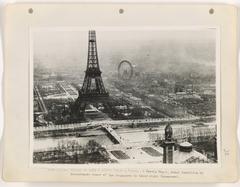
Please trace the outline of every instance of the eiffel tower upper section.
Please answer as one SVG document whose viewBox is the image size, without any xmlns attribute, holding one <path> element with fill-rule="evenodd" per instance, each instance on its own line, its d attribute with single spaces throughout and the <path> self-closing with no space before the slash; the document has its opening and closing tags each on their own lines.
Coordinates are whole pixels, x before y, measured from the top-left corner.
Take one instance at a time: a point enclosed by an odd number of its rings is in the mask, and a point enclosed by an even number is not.
<svg viewBox="0 0 240 187">
<path fill-rule="evenodd" d="M 105 88 L 102 80 L 100 68 L 98 59 L 97 46 L 96 37 L 96 33 L 94 30 L 90 30 L 89 33 L 88 49 L 88 53 L 87 68 L 86 68 L 84 81 L 81 89 L 79 92 L 79 97 L 82 98 L 88 98 L 95 97 L 93 98 L 100 97 L 108 97 L 109 94 L 108 93 Z"/>
</svg>

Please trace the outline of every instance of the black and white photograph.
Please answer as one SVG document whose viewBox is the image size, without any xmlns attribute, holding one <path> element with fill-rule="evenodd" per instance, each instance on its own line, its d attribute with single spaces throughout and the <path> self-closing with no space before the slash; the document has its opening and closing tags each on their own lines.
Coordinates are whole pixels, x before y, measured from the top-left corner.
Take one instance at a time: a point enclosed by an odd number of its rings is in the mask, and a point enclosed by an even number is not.
<svg viewBox="0 0 240 187">
<path fill-rule="evenodd" d="M 31 150 L 32 164 L 121 164 L 215 164 L 219 163 L 218 150 L 220 146 L 217 102 L 218 62 L 217 51 L 218 47 L 217 28 L 156 28 L 147 27 L 139 28 L 109 27 L 97 28 L 99 27 L 75 29 L 68 28 L 58 29 L 37 29 L 32 31 L 31 38 L 31 69 L 32 73 L 31 102 Z"/>
</svg>

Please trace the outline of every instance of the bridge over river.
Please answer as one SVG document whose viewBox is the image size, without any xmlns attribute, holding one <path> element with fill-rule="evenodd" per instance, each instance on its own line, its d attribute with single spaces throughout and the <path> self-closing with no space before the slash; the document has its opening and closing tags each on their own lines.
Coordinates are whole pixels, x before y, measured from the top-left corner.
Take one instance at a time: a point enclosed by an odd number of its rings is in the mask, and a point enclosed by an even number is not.
<svg viewBox="0 0 240 187">
<path fill-rule="evenodd" d="M 121 136 L 117 134 L 115 130 L 110 126 L 112 125 L 105 124 L 107 125 L 102 125 L 102 128 L 106 131 L 108 136 L 113 142 L 113 143 L 118 144 L 123 144 L 124 142 Z"/>
</svg>

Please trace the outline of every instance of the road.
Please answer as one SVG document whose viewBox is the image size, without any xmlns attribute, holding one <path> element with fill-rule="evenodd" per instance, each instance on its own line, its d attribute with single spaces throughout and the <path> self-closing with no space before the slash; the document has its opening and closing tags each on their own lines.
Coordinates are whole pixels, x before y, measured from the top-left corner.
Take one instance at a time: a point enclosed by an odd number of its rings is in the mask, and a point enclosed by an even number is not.
<svg viewBox="0 0 240 187">
<path fill-rule="evenodd" d="M 35 92 L 37 95 L 40 106 L 43 113 L 48 113 L 47 109 L 45 105 L 42 97 L 36 85 L 34 88 Z"/>
<path fill-rule="evenodd" d="M 194 122 L 198 121 L 202 119 L 212 119 L 216 117 L 214 116 L 211 116 L 207 117 L 199 117 L 179 118 L 165 118 L 147 119 L 127 120 L 108 120 L 96 121 L 80 123 L 69 124 L 59 125 L 53 125 L 37 127 L 34 127 L 34 132 L 51 131 L 57 130 L 72 129 L 89 129 L 96 128 L 100 126 L 106 125 L 106 124 L 114 126 L 128 126 L 134 124 L 145 124 L 158 123 L 159 125 L 167 123 L 177 123 L 190 122 Z"/>
</svg>

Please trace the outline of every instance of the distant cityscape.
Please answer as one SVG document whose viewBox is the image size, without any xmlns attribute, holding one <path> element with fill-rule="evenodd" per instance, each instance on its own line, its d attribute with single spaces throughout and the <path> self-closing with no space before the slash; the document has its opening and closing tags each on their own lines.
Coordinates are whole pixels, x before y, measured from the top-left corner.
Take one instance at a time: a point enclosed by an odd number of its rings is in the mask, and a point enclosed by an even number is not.
<svg viewBox="0 0 240 187">
<path fill-rule="evenodd" d="M 102 63 L 98 59 L 97 46 L 97 32 L 89 30 L 87 69 L 71 68 L 50 68 L 46 67 L 36 60 L 34 64 L 34 100 L 33 113 L 34 117 L 33 128 L 34 139 L 33 144 L 33 162 L 40 164 L 48 163 L 69 164 L 110 163 L 164 163 L 168 164 L 175 163 L 217 163 L 217 135 L 216 112 L 216 97 L 215 72 L 204 74 L 190 71 L 183 73 L 150 71 L 146 71 L 127 59 L 122 59 L 113 71 L 106 72 L 101 67 Z"/>
</svg>

